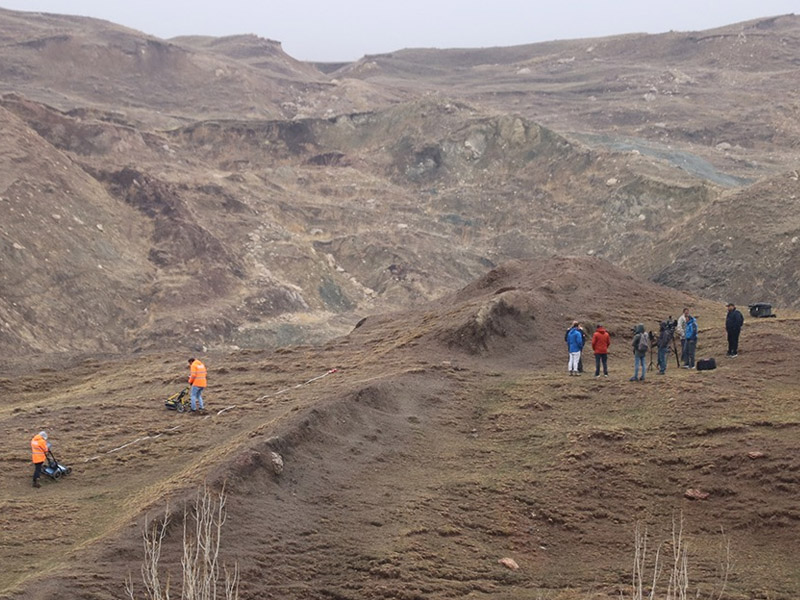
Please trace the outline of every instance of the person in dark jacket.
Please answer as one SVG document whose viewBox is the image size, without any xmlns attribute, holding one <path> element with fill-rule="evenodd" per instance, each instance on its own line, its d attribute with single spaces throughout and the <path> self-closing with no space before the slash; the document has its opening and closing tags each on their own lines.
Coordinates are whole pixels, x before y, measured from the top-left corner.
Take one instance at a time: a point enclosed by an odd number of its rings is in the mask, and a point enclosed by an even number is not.
<svg viewBox="0 0 800 600">
<path fill-rule="evenodd" d="M 658 350 L 658 373 L 664 375 L 667 368 L 667 356 L 673 342 L 674 330 L 668 326 L 667 321 L 662 321 L 660 324 L 660 329 L 659 336 L 656 343 Z"/>
<path fill-rule="evenodd" d="M 685 361 L 684 368 L 691 369 L 695 368 L 695 356 L 697 344 L 698 326 L 696 318 L 688 314 L 685 330 L 685 337 L 686 341 L 685 350 Z"/>
<path fill-rule="evenodd" d="M 610 345 L 610 336 L 607 330 L 600 324 L 598 324 L 592 338 L 591 343 L 595 358 L 596 369 L 595 370 L 595 377 L 600 377 L 600 367 L 602 363 L 604 377 L 608 377 L 607 357 L 608 349 Z"/>
<path fill-rule="evenodd" d="M 727 306 L 726 327 L 728 346 L 727 356 L 732 357 L 738 356 L 738 345 L 740 333 L 744 322 L 744 318 L 741 312 L 737 309 L 733 303 L 729 303 Z"/>
<path fill-rule="evenodd" d="M 630 381 L 645 381 L 645 360 L 649 344 L 649 340 L 648 335 L 644 328 L 644 324 L 638 324 L 634 329 L 634 335 L 632 344 L 635 363 L 634 376 L 630 378 Z M 641 367 L 641 376 L 638 375 L 640 365 Z"/>
</svg>

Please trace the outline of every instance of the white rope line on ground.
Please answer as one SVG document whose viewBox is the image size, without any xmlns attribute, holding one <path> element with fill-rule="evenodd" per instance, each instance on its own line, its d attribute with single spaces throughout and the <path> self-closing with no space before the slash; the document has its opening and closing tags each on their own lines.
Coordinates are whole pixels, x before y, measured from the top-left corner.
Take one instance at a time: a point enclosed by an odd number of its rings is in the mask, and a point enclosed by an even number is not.
<svg viewBox="0 0 800 600">
<path fill-rule="evenodd" d="M 334 368 L 321 375 L 308 380 L 304 382 L 291 387 L 285 388 L 276 392 L 269 394 L 263 395 L 254 401 L 259 402 L 265 399 L 277 396 L 286 392 L 303 386 L 337 372 L 339 370 Z"/>
<path fill-rule="evenodd" d="M 83 463 L 99 460 L 102 456 L 117 452 L 125 448 L 146 440 L 156 439 L 170 432 L 180 429 L 183 425 L 176 425 L 157 434 L 143 436 L 117 447 L 90 458 L 84 459 Z M 339 371 L 335 367 L 323 374 L 291 387 L 283 389 L 273 393 L 264 395 L 254 400 L 257 402 L 268 398 L 277 396 L 293 389 L 299 388 L 328 376 Z M 237 408 L 238 405 L 231 405 L 216 412 L 216 417 L 227 411 Z M 204 418 L 208 418 L 212 415 L 208 415 Z"/>
</svg>

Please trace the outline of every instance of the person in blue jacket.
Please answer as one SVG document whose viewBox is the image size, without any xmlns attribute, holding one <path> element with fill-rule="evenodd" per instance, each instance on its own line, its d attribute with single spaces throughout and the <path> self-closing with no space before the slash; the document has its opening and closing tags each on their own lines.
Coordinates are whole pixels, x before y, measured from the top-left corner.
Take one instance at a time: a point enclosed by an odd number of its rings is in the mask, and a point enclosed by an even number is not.
<svg viewBox="0 0 800 600">
<path fill-rule="evenodd" d="M 578 321 L 573 321 L 571 328 L 567 332 L 565 338 L 568 347 L 569 357 L 568 368 L 570 375 L 579 375 L 579 364 L 581 356 L 581 352 L 584 344 L 584 337 Z"/>
<path fill-rule="evenodd" d="M 697 344 L 698 328 L 697 320 L 694 316 L 688 315 L 685 328 L 685 335 L 686 343 L 685 347 L 684 368 L 691 369 L 695 368 L 695 356 Z"/>
</svg>

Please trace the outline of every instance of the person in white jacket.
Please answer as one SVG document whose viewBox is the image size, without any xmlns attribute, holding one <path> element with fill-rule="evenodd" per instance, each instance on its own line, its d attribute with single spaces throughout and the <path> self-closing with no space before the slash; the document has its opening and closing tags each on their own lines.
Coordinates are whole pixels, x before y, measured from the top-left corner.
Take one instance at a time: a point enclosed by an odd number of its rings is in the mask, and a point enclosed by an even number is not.
<svg viewBox="0 0 800 600">
<path fill-rule="evenodd" d="M 679 336 L 681 345 L 681 361 L 684 365 L 686 363 L 685 358 L 686 338 L 685 340 L 685 330 L 688 314 L 689 316 L 689 308 L 684 308 L 682 313 L 677 321 L 677 325 L 675 331 L 678 336 Z"/>
</svg>

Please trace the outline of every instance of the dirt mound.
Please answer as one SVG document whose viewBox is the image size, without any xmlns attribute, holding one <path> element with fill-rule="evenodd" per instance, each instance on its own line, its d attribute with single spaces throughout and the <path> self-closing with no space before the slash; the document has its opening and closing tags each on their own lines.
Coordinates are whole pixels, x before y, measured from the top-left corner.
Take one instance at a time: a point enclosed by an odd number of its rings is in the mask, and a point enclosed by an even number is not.
<svg viewBox="0 0 800 600">
<path fill-rule="evenodd" d="M 560 363 L 564 352 L 563 335 L 574 320 L 579 320 L 591 336 L 597 324 L 603 324 L 617 344 L 627 348 L 633 326 L 642 322 L 648 330 L 658 331 L 660 322 L 670 316 L 678 317 L 684 307 L 690 307 L 702 323 L 704 318 L 723 311 L 721 306 L 694 298 L 684 293 L 643 281 L 603 260 L 595 258 L 558 257 L 539 261 L 512 261 L 499 266 L 460 291 L 447 296 L 422 308 L 423 317 L 404 313 L 395 317 L 369 317 L 350 337 L 367 342 L 374 332 L 384 334 L 387 328 L 406 325 L 409 329 L 398 344 L 414 346 L 416 352 L 435 353 L 441 344 L 457 355 L 464 354 L 517 367 L 550 368 Z"/>
</svg>

